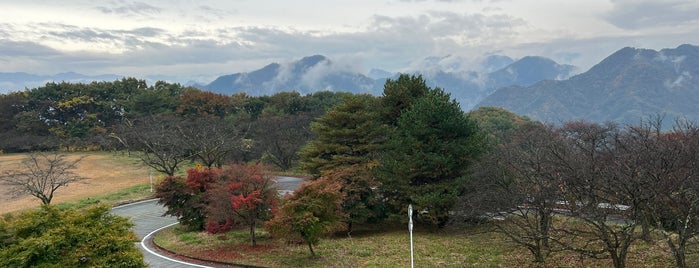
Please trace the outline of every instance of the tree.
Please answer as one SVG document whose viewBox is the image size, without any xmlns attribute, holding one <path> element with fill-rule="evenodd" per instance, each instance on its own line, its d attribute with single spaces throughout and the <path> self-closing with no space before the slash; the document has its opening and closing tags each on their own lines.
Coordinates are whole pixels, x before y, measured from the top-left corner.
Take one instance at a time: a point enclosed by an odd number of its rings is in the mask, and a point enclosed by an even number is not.
<svg viewBox="0 0 699 268">
<path fill-rule="evenodd" d="M 0 94 L 0 133 L 9 131 L 15 128 L 13 120 L 16 115 L 22 112 L 22 108 L 26 105 L 27 99 L 25 95 L 18 92 L 14 92 L 16 93 Z"/>
<path fill-rule="evenodd" d="M 381 197 L 376 190 L 380 185 L 374 178 L 372 170 L 379 163 L 375 161 L 364 164 L 356 164 L 347 166 L 343 166 L 324 171 L 322 177 L 332 182 L 340 183 L 341 186 L 340 191 L 343 195 L 341 206 L 343 211 L 347 216 L 346 220 L 348 236 L 351 236 L 352 228 L 357 224 L 379 220 L 384 216 L 384 209 L 381 201 Z"/>
<path fill-rule="evenodd" d="M 428 93 L 431 89 L 427 86 L 425 81 L 421 75 L 417 76 L 405 74 L 402 74 L 395 80 L 388 79 L 384 85 L 384 89 L 382 97 L 380 99 L 382 110 L 382 118 L 384 123 L 395 127 L 399 118 L 403 111 L 411 107 L 413 102 Z"/>
<path fill-rule="evenodd" d="M 344 222 L 346 216 L 342 211 L 341 205 L 342 199 L 342 194 L 340 193 L 341 183 L 333 182 L 321 178 L 304 184 L 291 195 L 284 199 L 282 205 L 272 219 L 265 224 L 266 227 L 273 236 L 285 238 L 291 240 L 300 239 L 308 245 L 312 257 L 316 255 L 313 246 L 318 244 L 322 236 L 346 229 Z"/>
<path fill-rule="evenodd" d="M 314 118 L 309 113 L 301 113 L 287 116 L 268 115 L 262 116 L 255 121 L 253 129 L 256 146 L 261 149 L 260 155 L 264 163 L 269 163 L 283 170 L 288 170 L 295 166 L 299 159 L 298 153 L 301 147 L 311 139 L 313 135 L 310 130 L 309 125 Z"/>
<path fill-rule="evenodd" d="M 555 153 L 559 175 L 563 178 L 561 185 L 565 202 L 561 206 L 571 213 L 571 217 L 564 218 L 564 223 L 556 230 L 562 233 L 559 243 L 566 248 L 586 256 L 596 258 L 610 258 L 614 266 L 618 268 L 625 267 L 630 246 L 643 235 L 635 230 L 640 226 L 638 211 L 634 206 L 638 201 L 637 196 L 631 193 L 643 190 L 641 185 L 620 174 L 618 143 L 619 131 L 617 126 L 611 123 L 602 125 L 579 121 L 566 123 L 559 132 L 566 146 Z"/>
<path fill-rule="evenodd" d="M 316 138 L 303 147 L 299 154 L 301 158 L 301 167 L 316 177 L 323 176 L 330 180 L 341 183 L 341 191 L 345 197 L 342 203 L 343 211 L 348 214 L 348 234 L 351 234 L 353 223 L 361 223 L 379 215 L 379 206 L 375 189 L 379 186 L 372 173 L 372 169 L 378 165 L 378 155 L 385 141 L 387 130 L 386 126 L 382 125 L 378 113 L 378 100 L 372 96 L 366 95 L 347 96 L 343 102 L 331 109 L 311 124 L 311 128 Z"/>
<path fill-rule="evenodd" d="M 377 174 L 377 178 L 381 184 L 380 191 L 397 215 L 404 215 L 405 207 L 411 202 L 418 212 L 419 218 L 427 223 L 442 226 L 446 224 L 456 199 L 462 193 L 467 167 L 477 159 L 483 148 L 483 136 L 473 120 L 464 115 L 457 102 L 451 99 L 449 94 L 439 89 L 429 90 L 426 95 L 414 101 L 411 106 L 401 113 L 394 132 L 390 137 Z"/>
<path fill-rule="evenodd" d="M 84 179 L 73 173 L 72 170 L 76 169 L 78 163 L 85 157 L 80 157 L 75 160 L 68 160 L 67 155 L 58 154 L 32 153 L 22 162 L 22 166 L 16 170 L 6 172 L 0 179 L 1 183 L 14 189 L 17 194 L 29 194 L 41 200 L 42 204 L 47 205 L 51 203 L 55 193 L 59 188 L 64 187 L 71 183 Z"/>
<path fill-rule="evenodd" d="M 157 187 L 155 197 L 159 199 L 158 203 L 164 205 L 167 209 L 164 214 L 177 217 L 180 224 L 188 227 L 194 230 L 203 230 L 206 222 L 206 208 L 208 204 L 208 200 L 205 195 L 210 190 L 214 187 L 215 183 L 220 179 L 220 169 L 200 168 L 187 169 L 187 179 L 175 176 L 169 176 Z"/>
<path fill-rule="evenodd" d="M 474 174 L 468 183 L 466 192 L 460 201 L 457 211 L 469 218 L 476 217 L 503 218 L 502 222 L 498 220 L 492 222 L 498 232 L 505 234 L 513 242 L 528 249 L 536 262 L 543 262 L 552 251 L 551 234 L 553 227 L 554 210 L 561 199 L 560 180 L 555 171 L 555 164 L 552 152 L 559 146 L 557 137 L 552 128 L 533 124 L 519 128 L 518 133 L 508 138 L 508 143 L 498 145 L 488 152 L 474 168 Z"/>
<path fill-rule="evenodd" d="M 316 177 L 320 176 L 323 171 L 339 167 L 365 164 L 374 161 L 385 139 L 386 129 L 381 123 L 376 113 L 377 107 L 377 101 L 374 97 L 367 95 L 347 96 L 341 104 L 330 110 L 311 124 L 311 131 L 315 134 L 316 138 L 303 147 L 299 153 L 301 162 L 301 168 L 312 174 Z"/>
<path fill-rule="evenodd" d="M 192 150 L 187 147 L 186 140 L 183 136 L 180 128 L 183 123 L 182 119 L 175 116 L 160 115 L 156 116 L 147 116 L 131 121 L 126 121 L 113 136 L 120 141 L 123 145 L 131 150 L 141 151 L 139 155 L 143 163 L 159 172 L 163 173 L 169 176 L 174 176 L 183 162 L 192 159 L 193 154 Z"/>
<path fill-rule="evenodd" d="M 243 137 L 245 130 L 238 127 L 231 121 L 217 117 L 211 116 L 199 116 L 201 117 L 183 119 L 177 126 L 176 130 L 183 142 L 179 145 L 187 151 L 186 155 L 190 155 L 192 160 L 199 161 L 205 166 L 210 168 L 215 166 L 220 168 L 233 151 L 243 149 Z"/>
<path fill-rule="evenodd" d="M 696 215 L 699 210 L 699 182 L 696 177 L 699 171 L 699 128 L 695 124 L 678 120 L 671 132 L 665 133 L 659 132 L 659 121 L 655 124 L 644 124 L 634 129 L 635 137 L 639 137 L 639 147 L 647 149 L 644 153 L 648 153 L 652 161 L 640 162 L 644 177 L 648 177 L 651 183 L 647 184 L 648 195 L 651 197 L 644 207 L 650 215 L 645 218 L 655 220 L 651 223 L 659 229 L 673 256 L 678 267 L 696 266 L 696 263 L 688 265 L 686 256 L 691 248 L 697 244 L 692 242 L 699 234 L 699 219 Z"/>
<path fill-rule="evenodd" d="M 207 192 L 208 205 L 206 210 L 207 214 L 207 230 L 212 231 L 212 226 L 215 231 L 221 231 L 226 229 L 216 225 L 222 222 L 226 225 L 231 225 L 231 223 L 240 222 L 248 227 L 252 246 L 256 246 L 256 242 L 255 229 L 258 223 L 268 220 L 272 216 L 272 212 L 276 210 L 277 204 L 277 192 L 273 185 L 272 176 L 265 171 L 261 164 L 233 164 L 227 167 L 222 171 L 221 178 L 214 186 L 212 190 Z"/>
<path fill-rule="evenodd" d="M 134 245 L 138 239 L 130 228 L 134 225 L 125 218 L 111 214 L 108 206 L 101 206 L 91 207 L 80 211 L 72 209 L 61 210 L 44 204 L 40 209 L 27 211 L 12 215 L 8 215 L 0 219 L 0 267 L 147 267 L 140 252 Z"/>
<path fill-rule="evenodd" d="M 512 137 L 516 135 L 521 128 L 535 123 L 526 117 L 520 116 L 499 107 L 481 107 L 476 110 L 468 111 L 468 116 L 476 121 L 477 121 L 479 127 L 487 136 L 490 144 L 503 144 L 511 141 Z"/>
<path fill-rule="evenodd" d="M 184 116 L 215 116 L 221 118 L 230 112 L 232 108 L 229 104 L 229 98 L 228 96 L 207 91 L 202 91 L 198 89 L 189 87 L 184 89 L 180 97 L 180 103 L 176 110 L 177 113 Z"/>
</svg>

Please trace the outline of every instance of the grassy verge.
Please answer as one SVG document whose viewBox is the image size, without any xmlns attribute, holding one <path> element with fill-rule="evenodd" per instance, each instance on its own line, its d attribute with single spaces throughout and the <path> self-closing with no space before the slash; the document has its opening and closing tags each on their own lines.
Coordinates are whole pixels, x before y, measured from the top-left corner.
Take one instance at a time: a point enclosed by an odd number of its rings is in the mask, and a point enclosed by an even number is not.
<svg viewBox="0 0 699 268">
<path fill-rule="evenodd" d="M 250 247 L 246 231 L 236 231 L 223 234 L 212 234 L 182 231 L 177 225 L 159 232 L 154 238 L 154 242 L 162 247 L 181 254 L 205 259 L 269 267 L 410 267 L 409 235 L 405 227 L 386 231 L 368 230 L 355 231 L 351 239 L 344 235 L 323 239 L 315 249 L 319 257 L 311 258 L 306 244 L 291 244 L 272 238 L 262 230 L 258 230 L 259 238 L 257 247 Z M 529 252 L 523 248 L 517 247 L 501 234 L 484 232 L 485 226 L 465 229 L 427 230 L 416 230 L 414 234 L 415 267 L 611 267 L 611 260 L 582 258 L 577 254 L 569 252 L 558 252 L 551 255 L 544 264 L 533 263 Z M 631 248 L 626 267 L 674 267 L 674 263 L 666 245 L 661 241 L 650 243 L 639 241 Z M 687 258 L 692 264 L 697 262 L 696 256 Z"/>
<path fill-rule="evenodd" d="M 150 198 L 154 195 L 150 190 L 150 184 L 142 184 L 115 191 L 115 192 L 103 195 L 99 195 L 75 201 L 58 203 L 56 206 L 60 208 L 82 208 L 96 204 L 105 203 L 114 206 Z"/>
<path fill-rule="evenodd" d="M 410 243 L 407 231 L 402 228 L 389 231 L 359 230 L 354 232 L 352 238 L 341 235 L 325 239 L 315 248 L 318 257 L 312 258 L 306 244 L 291 244 L 270 237 L 266 232 L 259 230 L 258 246 L 251 248 L 246 231 L 236 231 L 223 234 L 212 234 L 182 231 L 176 225 L 157 234 L 153 240 L 158 245 L 180 254 L 214 260 L 271 267 L 406 267 L 410 265 Z M 506 266 L 504 256 L 515 249 L 501 241 L 502 237 L 493 237 L 489 234 L 460 232 L 456 230 L 449 232 L 435 232 L 416 230 L 414 237 L 415 267 L 479 267 Z M 487 240 L 496 242 L 483 244 Z"/>
</svg>

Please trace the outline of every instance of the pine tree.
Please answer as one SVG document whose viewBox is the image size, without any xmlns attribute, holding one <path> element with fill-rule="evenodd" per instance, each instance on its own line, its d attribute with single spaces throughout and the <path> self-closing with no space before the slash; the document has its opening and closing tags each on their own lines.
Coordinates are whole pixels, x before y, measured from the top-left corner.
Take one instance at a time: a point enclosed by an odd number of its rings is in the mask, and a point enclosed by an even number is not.
<svg viewBox="0 0 699 268">
<path fill-rule="evenodd" d="M 467 168 L 482 150 L 484 139 L 475 122 L 463 114 L 458 103 L 442 90 L 438 88 L 429 91 L 422 97 L 416 100 L 400 114 L 395 130 L 386 146 L 385 154 L 381 160 L 381 165 L 377 172 L 377 179 L 382 183 L 381 190 L 394 212 L 403 215 L 408 204 L 412 203 L 423 221 L 440 226 L 446 224 L 450 210 L 453 206 L 457 197 L 461 194 Z"/>
<path fill-rule="evenodd" d="M 350 166 L 358 164 L 365 164 L 371 162 L 382 144 L 385 137 L 385 128 L 381 124 L 376 112 L 377 99 L 368 95 L 359 95 L 346 97 L 343 102 L 336 107 L 330 110 L 311 124 L 311 128 L 316 138 L 303 147 L 300 152 L 302 168 L 317 177 L 323 172 L 337 167 Z"/>
</svg>

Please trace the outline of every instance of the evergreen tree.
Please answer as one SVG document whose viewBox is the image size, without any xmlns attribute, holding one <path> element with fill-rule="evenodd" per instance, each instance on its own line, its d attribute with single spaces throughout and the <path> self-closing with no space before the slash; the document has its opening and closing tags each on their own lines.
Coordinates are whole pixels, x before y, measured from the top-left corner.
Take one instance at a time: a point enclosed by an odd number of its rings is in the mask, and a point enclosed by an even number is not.
<svg viewBox="0 0 699 268">
<path fill-rule="evenodd" d="M 95 206 L 83 210 L 67 209 L 59 209 L 53 206 L 43 205 L 40 209 L 24 211 L 18 214 L 7 215 L 0 219 L 0 267 L 147 267 L 143 260 L 143 254 L 133 245 L 138 239 L 131 229 L 133 225 L 126 218 L 110 214 L 108 206 Z"/>
<path fill-rule="evenodd" d="M 467 168 L 482 151 L 484 139 L 474 120 L 464 115 L 458 103 L 442 90 L 438 88 L 429 91 L 401 113 L 397 121 L 397 125 L 388 143 L 376 177 L 380 181 L 382 194 L 395 213 L 403 214 L 411 202 L 422 221 L 440 226 L 445 224 L 457 197 L 461 194 Z"/>
<path fill-rule="evenodd" d="M 343 211 L 348 214 L 347 223 L 349 233 L 354 223 L 362 223 L 370 219 L 375 219 L 380 213 L 376 194 L 374 190 L 377 185 L 371 170 L 378 165 L 377 154 L 383 145 L 387 129 L 380 121 L 377 111 L 378 99 L 368 95 L 347 96 L 343 102 L 312 123 L 312 130 L 317 138 L 306 145 L 300 153 L 302 166 L 307 171 L 317 177 L 322 176 L 330 180 L 340 183 L 343 195 L 342 206 Z"/>
<path fill-rule="evenodd" d="M 311 124 L 311 129 L 316 138 L 303 147 L 300 152 L 302 168 L 317 177 L 324 171 L 340 167 L 371 162 L 382 143 L 385 136 L 385 129 L 378 119 L 376 112 L 377 99 L 368 95 L 347 96 L 342 103 L 330 110 Z"/>
<path fill-rule="evenodd" d="M 410 107 L 413 102 L 426 94 L 430 91 L 430 89 L 421 75 L 416 76 L 406 74 L 402 74 L 395 80 L 388 79 L 385 84 L 383 95 L 380 100 L 382 111 L 382 116 L 383 122 L 391 126 L 395 126 L 399 117 L 404 110 Z"/>
</svg>

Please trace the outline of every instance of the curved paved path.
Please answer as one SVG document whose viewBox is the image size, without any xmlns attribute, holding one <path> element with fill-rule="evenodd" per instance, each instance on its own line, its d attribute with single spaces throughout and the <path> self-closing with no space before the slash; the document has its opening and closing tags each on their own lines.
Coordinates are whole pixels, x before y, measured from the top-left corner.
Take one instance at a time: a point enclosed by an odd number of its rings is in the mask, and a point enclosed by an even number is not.
<svg viewBox="0 0 699 268">
<path fill-rule="evenodd" d="M 213 267 L 196 264 L 174 259 L 156 252 L 148 245 L 150 236 L 161 229 L 168 227 L 177 223 L 177 218 L 169 216 L 161 216 L 165 213 L 165 208 L 157 203 L 157 199 L 143 201 L 116 207 L 112 209 L 112 213 L 118 215 L 128 217 L 135 224 L 133 230 L 141 240 L 136 246 L 143 252 L 145 262 L 151 267 L 156 268 L 161 268 L 199 267 Z M 299 187 L 304 179 L 292 177 L 276 177 L 276 185 L 281 194 L 290 192 Z"/>
<path fill-rule="evenodd" d="M 175 268 L 186 267 L 210 267 L 184 262 L 180 260 L 176 260 L 158 253 L 149 247 L 147 242 L 150 235 L 159 230 L 177 223 L 177 218 L 168 216 L 162 216 L 165 211 L 164 207 L 157 204 L 157 199 L 148 200 L 116 207 L 112 209 L 112 213 L 122 216 L 128 217 L 135 225 L 133 228 L 134 231 L 141 240 L 135 245 L 143 252 L 145 262 L 151 267 L 156 268 L 166 268 L 171 267 Z"/>
</svg>

